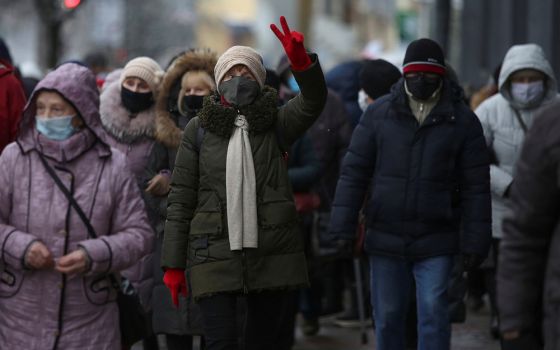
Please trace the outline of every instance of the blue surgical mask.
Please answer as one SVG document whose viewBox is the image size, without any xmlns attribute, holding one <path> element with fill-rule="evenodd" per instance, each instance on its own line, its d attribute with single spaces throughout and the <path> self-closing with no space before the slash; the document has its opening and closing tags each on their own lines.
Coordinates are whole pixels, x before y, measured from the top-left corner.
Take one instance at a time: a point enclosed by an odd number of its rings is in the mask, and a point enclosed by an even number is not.
<svg viewBox="0 0 560 350">
<path fill-rule="evenodd" d="M 296 93 L 298 93 L 300 92 L 300 88 L 294 76 L 292 74 L 287 80 L 287 85 L 290 89 L 292 91 Z"/>
<path fill-rule="evenodd" d="M 60 141 L 65 140 L 72 136 L 77 130 L 72 124 L 73 115 L 68 115 L 70 116 L 65 116 L 50 118 L 36 116 L 36 127 L 37 131 L 49 139 L 54 140 Z"/>
</svg>

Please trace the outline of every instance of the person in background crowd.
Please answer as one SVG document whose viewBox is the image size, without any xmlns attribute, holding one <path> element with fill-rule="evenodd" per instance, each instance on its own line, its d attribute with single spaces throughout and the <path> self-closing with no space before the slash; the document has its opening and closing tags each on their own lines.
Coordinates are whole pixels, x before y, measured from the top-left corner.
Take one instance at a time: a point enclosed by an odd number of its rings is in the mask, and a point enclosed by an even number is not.
<svg viewBox="0 0 560 350">
<path fill-rule="evenodd" d="M 314 122 L 324 107 L 327 92 L 322 72 L 316 55 L 308 55 L 303 45 L 303 34 L 289 30 L 285 17 L 280 17 L 283 33 L 274 25 L 270 25 L 285 49 L 302 92 L 284 106 L 277 107 L 277 92 L 264 86 L 266 72 L 260 55 L 250 47 L 233 46 L 221 55 L 214 70 L 218 93 L 208 98 L 196 117 L 186 127 L 173 174 L 162 253 L 162 265 L 165 269 L 164 281 L 176 301 L 178 294 L 187 292 L 184 269 L 188 266 L 191 290 L 202 311 L 207 350 L 239 348 L 236 309 L 238 296 L 245 295 L 247 302 L 242 349 L 276 349 L 281 318 L 276 317 L 290 304 L 291 290 L 307 286 L 308 278 L 301 234 L 296 227 L 296 213 L 288 177 L 287 166 L 281 152 L 275 130 L 281 133 L 286 146 L 291 146 Z M 197 140 L 201 127 L 204 134 L 199 147 Z"/>
<path fill-rule="evenodd" d="M 303 316 L 302 330 L 304 334 L 309 336 L 317 334 L 320 327 L 318 316 L 340 312 L 343 308 L 343 290 L 344 284 L 341 264 L 337 261 L 325 262 L 325 251 L 335 249 L 328 244 L 327 229 L 332 200 L 339 174 L 340 166 L 352 133 L 352 128 L 344 104 L 338 95 L 333 90 L 328 89 L 327 101 L 322 112 L 307 133 L 313 144 L 318 161 L 321 166 L 320 175 L 313 187 L 312 192 L 319 195 L 321 204 L 315 212 L 316 220 L 308 218 L 305 227 L 307 245 L 306 250 L 310 271 L 311 287 L 302 291 L 300 308 Z M 276 69 L 281 82 L 279 90 L 282 97 L 286 101 L 298 94 L 300 90 L 299 86 L 290 69 L 290 62 L 285 54 L 280 59 Z M 313 241 L 320 242 L 320 249 L 313 248 Z"/>
<path fill-rule="evenodd" d="M 477 312 L 483 308 L 485 304 L 483 297 L 492 287 L 495 283 L 495 269 L 494 260 L 491 252 L 483 264 L 477 269 L 469 272 L 467 276 L 467 284 L 468 292 L 467 305 L 472 312 Z M 498 83 L 501 66 L 501 64 L 496 67 L 487 84 L 474 93 L 470 100 L 470 106 L 473 111 L 483 102 L 487 99 L 498 93 Z M 499 334 L 496 324 L 491 331 L 493 337 L 498 338 Z M 495 305 L 491 303 L 490 307 L 495 309 Z"/>
<path fill-rule="evenodd" d="M 336 66 L 325 75 L 328 87 L 339 95 L 345 106 L 347 115 L 352 129 L 357 125 L 362 114 L 362 111 L 358 103 L 359 83 L 359 75 L 363 67 L 363 61 L 357 60 L 342 63 Z"/>
<path fill-rule="evenodd" d="M 499 93 L 484 101 L 475 111 L 482 124 L 487 145 L 493 157 L 491 166 L 492 216 L 493 236 L 492 251 L 495 267 L 499 257 L 499 242 L 502 236 L 502 222 L 507 209 L 507 204 L 510 187 L 515 178 L 514 169 L 526 134 L 534 120 L 534 115 L 544 107 L 558 99 L 557 84 L 554 73 L 541 48 L 537 44 L 513 45 L 505 55 L 502 66 L 499 79 Z M 495 290 L 495 270 L 489 270 L 491 283 L 488 288 L 493 312 L 493 316 L 490 327 L 493 334 L 498 335 L 498 316 L 496 307 Z"/>
<path fill-rule="evenodd" d="M 487 99 L 491 97 L 499 92 L 498 85 L 499 78 L 502 64 L 499 64 L 495 69 L 489 80 L 487 84 L 473 94 L 470 100 L 470 106 L 473 111 L 477 109 L 479 105 Z"/>
<path fill-rule="evenodd" d="M 560 101 L 556 101 L 534 115 L 534 122 L 524 141 L 516 167 L 515 178 L 510 188 L 511 198 L 508 204 L 509 209 L 504 216 L 497 277 L 497 299 L 503 350 L 535 350 L 539 349 L 554 350 L 560 349 L 560 335 L 559 328 L 560 310 L 557 304 L 560 287 L 560 250 L 559 229 L 560 189 L 559 185 L 560 151 Z"/>
<path fill-rule="evenodd" d="M 100 98 L 100 116 L 103 127 L 108 134 L 106 139 L 110 146 L 125 154 L 128 165 L 132 171 L 139 189 L 144 192 L 143 197 L 145 201 L 149 219 L 153 230 L 160 224 L 157 201 L 169 192 L 170 174 L 169 169 L 163 167 L 153 171 L 149 168 L 151 161 L 161 165 L 154 153 L 156 143 L 154 139 L 155 127 L 155 112 L 154 103 L 157 96 L 157 91 L 164 73 L 157 62 L 147 57 L 138 57 L 128 62 L 123 69 L 118 71 L 114 80 L 104 86 Z M 151 312 L 151 304 L 153 284 L 153 251 L 133 266 L 122 273 L 132 284 L 138 293 L 142 305 L 147 313 Z M 158 349 L 157 337 L 152 334 L 146 334 L 143 344 L 143 350 Z M 155 241 L 155 232 L 152 231 L 152 246 Z M 148 327 L 151 331 L 151 318 Z"/>
<path fill-rule="evenodd" d="M 117 302 L 117 290 L 113 288 L 108 273 L 115 273 L 134 264 L 150 251 L 152 233 L 140 192 L 121 152 L 108 146 L 100 123 L 99 110 L 99 96 L 94 77 L 90 70 L 77 64 L 67 63 L 50 72 L 37 86 L 23 114 L 20 133 L 15 143 L 9 144 L 0 157 L 0 240 L 2 247 L 3 278 L 0 282 L 0 341 L 3 347 L 13 349 L 121 349 Z M 83 219 L 78 215 L 69 195 L 86 215 Z M 88 220 L 97 238 L 87 231 Z M 62 188 L 69 192 L 67 197 Z"/>
<path fill-rule="evenodd" d="M 365 112 L 368 106 L 373 103 L 379 98 L 390 93 L 391 88 L 402 76 L 402 75 L 398 68 L 389 62 L 382 59 L 377 59 L 375 60 L 365 60 L 359 75 L 359 82 L 358 103 L 361 110 Z"/>
<path fill-rule="evenodd" d="M 379 98 L 390 93 L 391 87 L 403 76 L 398 68 L 392 64 L 382 59 L 364 60 L 362 68 L 359 75 L 359 82 L 358 103 L 361 110 L 365 112 L 368 106 L 375 102 Z M 341 327 L 355 327 L 359 326 L 358 305 L 356 290 L 356 284 L 354 276 L 353 267 L 351 261 L 344 265 L 345 271 L 344 275 L 347 276 L 347 281 L 350 291 L 350 304 L 343 314 L 339 315 L 335 320 L 335 324 Z M 369 305 L 364 305 L 365 309 L 369 309 Z M 363 277 L 368 281 L 367 275 Z M 363 269 L 365 273 L 368 269 Z"/>
<path fill-rule="evenodd" d="M 96 77 L 96 81 L 98 88 L 102 88 L 105 82 L 105 78 L 110 71 L 108 61 L 106 55 L 100 52 L 91 52 L 84 57 L 83 62 L 88 68 L 90 68 Z"/>
<path fill-rule="evenodd" d="M 15 74 L 15 70 L 12 64 L 12 59 L 8 47 L 0 36 L 0 153 L 10 143 L 14 141 L 17 135 L 20 119 L 26 102 L 26 98 L 22 84 Z"/>
<path fill-rule="evenodd" d="M 489 178 L 489 160 L 480 122 L 464 103 L 460 89 L 447 76 L 443 53 L 438 44 L 429 39 L 419 39 L 408 45 L 403 64 L 404 78 L 392 87 L 391 94 L 379 99 L 367 109 L 355 131 L 344 162 L 333 205 L 331 227 L 332 237 L 348 244 L 355 236 L 358 216 L 369 186 L 372 192 L 367 205 L 365 250 L 370 259 L 371 281 L 371 294 L 376 330 L 376 348 L 380 350 L 405 350 L 405 325 L 411 288 L 415 283 L 418 315 L 418 350 L 445 350 L 450 348 L 451 332 L 448 310 L 448 286 L 455 255 L 462 252 L 467 269 L 475 267 L 482 262 L 488 251 L 491 232 L 491 212 Z"/>
<path fill-rule="evenodd" d="M 158 142 L 156 154 L 161 154 L 160 159 L 167 159 L 168 167 L 173 172 L 176 155 L 183 135 L 183 131 L 190 120 L 194 118 L 203 105 L 203 97 L 209 95 L 215 91 L 214 68 L 217 58 L 215 53 L 208 49 L 201 48 L 188 50 L 177 55 L 168 67 L 162 82 L 156 104 L 156 138 Z M 193 335 L 203 335 L 199 309 L 191 296 L 178 298 L 179 303 L 178 307 L 173 305 L 170 292 L 163 282 L 163 271 L 160 266 L 161 256 L 161 250 L 164 238 L 163 226 L 159 226 L 157 230 L 158 237 L 154 267 L 155 284 L 153 292 L 153 319 L 154 331 L 158 334 L 165 334 L 168 350 L 187 350 L 193 347 Z M 162 203 L 160 214 L 163 224 L 166 214 L 166 203 Z"/>
</svg>

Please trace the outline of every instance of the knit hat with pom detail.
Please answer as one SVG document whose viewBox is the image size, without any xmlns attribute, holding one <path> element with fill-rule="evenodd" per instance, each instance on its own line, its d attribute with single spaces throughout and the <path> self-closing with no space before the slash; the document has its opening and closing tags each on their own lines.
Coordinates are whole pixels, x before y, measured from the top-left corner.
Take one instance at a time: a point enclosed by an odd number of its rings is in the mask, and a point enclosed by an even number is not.
<svg viewBox="0 0 560 350">
<path fill-rule="evenodd" d="M 125 66 L 122 72 L 120 79 L 121 86 L 125 79 L 132 77 L 136 77 L 141 79 L 145 81 L 149 86 L 152 93 L 156 94 L 160 83 L 161 83 L 164 73 L 162 69 L 157 62 L 152 59 L 148 57 L 137 57 L 128 62 Z"/>
<path fill-rule="evenodd" d="M 414 41 L 408 45 L 403 63 L 403 73 L 405 74 L 411 72 L 426 72 L 435 73 L 441 75 L 445 75 L 446 70 L 443 51 L 439 45 L 434 40 L 423 38 Z"/>
<path fill-rule="evenodd" d="M 227 50 L 219 57 L 214 70 L 215 79 L 217 88 L 219 93 L 219 84 L 227 72 L 236 65 L 245 65 L 252 73 L 260 87 L 263 88 L 266 77 L 266 70 L 263 63 L 263 60 L 259 53 L 250 47 L 244 46 L 233 46 Z"/>
</svg>

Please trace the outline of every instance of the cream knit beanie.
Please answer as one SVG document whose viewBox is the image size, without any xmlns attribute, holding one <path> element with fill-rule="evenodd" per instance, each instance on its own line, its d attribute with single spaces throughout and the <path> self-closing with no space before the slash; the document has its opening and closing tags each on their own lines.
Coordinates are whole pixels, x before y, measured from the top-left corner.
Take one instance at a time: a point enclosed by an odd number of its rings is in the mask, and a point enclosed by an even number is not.
<svg viewBox="0 0 560 350">
<path fill-rule="evenodd" d="M 159 85 L 163 77 L 164 73 L 158 63 L 152 59 L 148 57 L 138 57 L 133 59 L 127 63 L 122 72 L 120 79 L 121 86 L 126 78 L 132 77 L 136 77 L 144 80 L 149 86 L 152 93 L 156 94 Z"/>
<path fill-rule="evenodd" d="M 244 65 L 251 71 L 260 87 L 263 88 L 266 77 L 266 71 L 263 62 L 263 60 L 259 53 L 250 47 L 244 46 L 233 46 L 226 51 L 219 57 L 214 70 L 215 80 L 219 90 L 219 84 L 229 69 L 238 64 Z"/>
</svg>

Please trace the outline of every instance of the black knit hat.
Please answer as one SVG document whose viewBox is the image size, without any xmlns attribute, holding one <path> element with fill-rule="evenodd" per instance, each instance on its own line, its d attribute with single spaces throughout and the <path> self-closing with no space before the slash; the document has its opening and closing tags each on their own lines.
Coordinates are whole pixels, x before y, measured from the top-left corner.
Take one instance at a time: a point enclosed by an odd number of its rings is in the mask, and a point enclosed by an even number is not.
<svg viewBox="0 0 560 350">
<path fill-rule="evenodd" d="M 442 49 L 434 40 L 423 38 L 414 41 L 408 45 L 403 63 L 403 71 L 405 74 L 409 72 L 427 72 L 436 73 L 441 75 L 445 75 L 445 66 L 444 55 Z"/>
<path fill-rule="evenodd" d="M 364 90 L 371 99 L 375 99 L 389 93 L 391 86 L 401 78 L 401 73 L 397 67 L 390 63 L 382 59 L 377 59 L 375 60 L 368 60 L 364 61 L 363 67 L 360 72 L 359 79 L 360 88 Z"/>
</svg>

